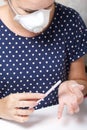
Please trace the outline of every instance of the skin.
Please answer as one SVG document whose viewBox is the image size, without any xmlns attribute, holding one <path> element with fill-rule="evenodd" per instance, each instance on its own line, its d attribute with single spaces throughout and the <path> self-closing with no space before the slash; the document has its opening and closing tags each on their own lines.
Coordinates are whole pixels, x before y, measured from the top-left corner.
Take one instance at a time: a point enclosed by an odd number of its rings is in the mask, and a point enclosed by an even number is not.
<svg viewBox="0 0 87 130">
<path fill-rule="evenodd" d="M 65 105 L 67 106 L 67 110 L 69 114 L 73 114 L 79 112 L 80 108 L 79 109 L 79 104 L 81 104 L 84 98 L 84 96 L 87 92 L 87 79 L 85 71 L 85 67 L 83 58 L 79 58 L 79 59 L 73 62 L 72 63 L 70 67 L 70 73 L 69 71 L 68 81 L 63 82 L 59 87 L 58 96 L 59 94 L 59 98 L 58 115 L 59 120 L 62 116 L 63 110 Z M 20 109 L 20 107 L 26 107 L 33 106 L 37 105 L 37 101 L 45 96 L 44 94 L 38 93 L 39 94 L 33 93 L 22 93 L 18 94 L 11 94 L 8 96 L 2 99 L 0 99 L 0 117 L 9 120 L 11 120 L 22 123 L 28 121 L 29 117 L 34 111 L 34 109 Z M 15 21 L 13 19 L 15 15 L 9 7 L 10 6 L 6 5 L 2 7 L 0 7 L 0 18 L 7 27 L 13 32 L 19 35 L 26 37 L 32 37 L 38 35 L 40 34 L 35 34 L 30 32 L 26 30 L 20 25 Z M 33 10 L 38 10 L 44 8 L 46 8 L 51 5 L 54 1 L 55 0 L 16 0 L 12 0 L 12 4 L 13 4 L 15 9 L 21 14 L 26 14 L 25 10 L 27 9 L 28 11 Z M 52 8 L 52 10 L 50 14 L 50 20 L 49 25 L 53 17 L 55 9 L 53 3 Z"/>
<path fill-rule="evenodd" d="M 33 37 L 37 35 L 39 35 L 31 32 L 30 32 L 25 29 L 13 19 L 15 15 L 13 11 L 10 9 L 8 5 L 5 6 L 1 7 L 0 10 L 0 15 L 1 13 L 0 17 L 6 26 L 13 32 L 24 37 Z M 17 12 L 24 15 L 24 14 L 28 14 L 25 12 L 25 8 L 26 10 L 27 8 L 33 10 L 38 10 L 42 8 L 45 8 L 49 6 L 53 3 L 54 0 L 50 0 L 42 2 L 42 0 L 38 0 L 37 3 L 38 3 L 36 8 L 36 1 L 34 0 L 32 4 L 32 0 L 26 0 L 26 2 L 22 0 L 17 0 L 19 1 L 12 0 L 12 3 Z M 55 9 L 54 8 L 54 3 L 52 6 L 52 10 L 50 16 L 50 20 L 49 25 L 53 17 Z M 4 17 L 2 15 L 3 13 Z M 30 7 L 31 5 L 31 9 Z"/>
<path fill-rule="evenodd" d="M 34 112 L 34 108 L 28 109 L 20 109 L 26 107 L 28 108 L 30 105 L 30 107 L 35 106 L 37 105 L 37 101 L 45 96 L 44 95 L 44 94 L 37 93 L 39 94 L 33 93 L 18 93 L 16 94 L 11 94 L 8 96 L 2 99 L 0 99 L 0 117 L 8 120 L 11 120 L 22 123 L 27 121 L 28 120 L 30 115 Z"/>
</svg>

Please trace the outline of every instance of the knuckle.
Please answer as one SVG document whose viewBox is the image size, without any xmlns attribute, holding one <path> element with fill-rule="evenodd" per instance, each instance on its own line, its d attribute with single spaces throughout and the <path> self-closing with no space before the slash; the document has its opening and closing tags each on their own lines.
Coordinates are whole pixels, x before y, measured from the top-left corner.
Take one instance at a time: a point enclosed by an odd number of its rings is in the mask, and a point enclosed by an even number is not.
<svg viewBox="0 0 87 130">
<path fill-rule="evenodd" d="M 24 119 L 19 119 L 21 120 L 18 122 L 23 123 L 26 121 Z"/>
<path fill-rule="evenodd" d="M 25 105 L 24 101 L 21 102 L 20 100 L 19 105 L 20 107 L 24 107 Z"/>
<path fill-rule="evenodd" d="M 14 99 L 12 95 L 12 94 L 8 96 L 6 100 L 7 109 L 8 108 L 13 108 L 14 104 L 15 104 Z"/>
<path fill-rule="evenodd" d="M 25 110 L 24 110 L 20 113 L 23 115 L 28 115 L 29 112 Z"/>
<path fill-rule="evenodd" d="M 17 113 L 17 115 L 29 115 L 29 112 L 26 110 L 19 110 L 15 113 Z"/>
<path fill-rule="evenodd" d="M 24 111 L 19 109 L 17 112 L 17 115 L 24 115 Z"/>
<path fill-rule="evenodd" d="M 27 122 L 29 118 L 30 117 L 21 117 L 20 122 L 21 123 Z"/>
</svg>

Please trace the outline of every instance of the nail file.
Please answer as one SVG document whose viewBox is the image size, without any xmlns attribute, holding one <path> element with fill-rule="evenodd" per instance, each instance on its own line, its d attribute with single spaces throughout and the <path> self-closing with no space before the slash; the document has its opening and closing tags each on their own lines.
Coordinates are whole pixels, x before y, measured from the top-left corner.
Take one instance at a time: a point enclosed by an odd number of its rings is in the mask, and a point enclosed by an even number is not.
<svg viewBox="0 0 87 130">
<path fill-rule="evenodd" d="M 58 87 L 61 82 L 61 80 L 60 80 L 55 84 L 45 93 L 45 97 L 37 101 L 37 104 L 50 94 L 56 87 Z"/>
<path fill-rule="evenodd" d="M 41 101 L 46 97 L 57 87 L 58 87 L 61 82 L 61 80 L 60 80 L 50 88 L 45 94 L 44 98 L 39 99 L 37 102 L 38 105 L 40 101 Z M 31 108 L 36 107 L 34 106 L 30 106 L 32 107 L 28 107 Z"/>
</svg>

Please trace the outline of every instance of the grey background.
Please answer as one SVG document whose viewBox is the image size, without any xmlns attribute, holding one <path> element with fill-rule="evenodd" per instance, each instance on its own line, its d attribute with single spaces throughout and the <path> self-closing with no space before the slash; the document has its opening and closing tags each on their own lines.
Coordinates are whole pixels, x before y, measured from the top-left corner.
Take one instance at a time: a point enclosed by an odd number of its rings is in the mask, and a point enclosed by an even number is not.
<svg viewBox="0 0 87 130">
<path fill-rule="evenodd" d="M 0 5 L 4 4 L 3 3 L 3 0 L 0 0 Z"/>
</svg>

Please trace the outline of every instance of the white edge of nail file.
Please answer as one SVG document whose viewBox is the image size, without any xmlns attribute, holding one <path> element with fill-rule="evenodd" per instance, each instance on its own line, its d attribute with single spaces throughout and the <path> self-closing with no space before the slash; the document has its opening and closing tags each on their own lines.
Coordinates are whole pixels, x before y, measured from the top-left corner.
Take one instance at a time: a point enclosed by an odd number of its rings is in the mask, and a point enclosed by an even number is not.
<svg viewBox="0 0 87 130">
<path fill-rule="evenodd" d="M 57 87 L 58 87 L 58 86 L 61 82 L 61 80 L 60 80 L 55 84 L 45 93 L 45 97 L 37 101 L 37 103 L 38 103 L 46 97 Z"/>
<path fill-rule="evenodd" d="M 41 99 L 37 101 L 37 104 L 50 94 L 56 87 L 58 87 L 61 82 L 61 80 L 60 80 L 50 88 L 45 94 L 44 98 L 41 98 Z M 28 107 L 31 108 L 36 107 L 34 106 L 30 106 L 32 107 Z"/>
</svg>

